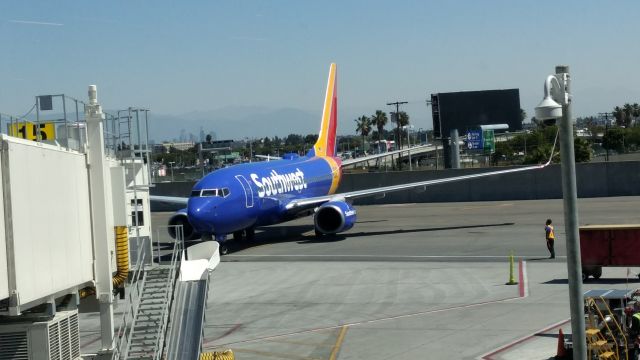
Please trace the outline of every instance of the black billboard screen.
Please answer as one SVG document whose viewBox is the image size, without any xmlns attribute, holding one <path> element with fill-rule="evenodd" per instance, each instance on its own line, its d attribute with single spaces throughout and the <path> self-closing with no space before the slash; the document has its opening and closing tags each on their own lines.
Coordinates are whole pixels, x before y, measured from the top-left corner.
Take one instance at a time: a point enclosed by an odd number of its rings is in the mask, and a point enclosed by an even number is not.
<svg viewBox="0 0 640 360">
<path fill-rule="evenodd" d="M 459 134 L 464 134 L 470 129 L 477 128 L 481 125 L 496 124 L 508 124 L 510 132 L 522 129 L 522 123 L 520 107 L 519 89 L 506 89 L 504 90 L 489 90 L 432 94 L 432 109 L 434 132 L 434 136 L 448 138 L 452 129 L 458 129 Z"/>
</svg>

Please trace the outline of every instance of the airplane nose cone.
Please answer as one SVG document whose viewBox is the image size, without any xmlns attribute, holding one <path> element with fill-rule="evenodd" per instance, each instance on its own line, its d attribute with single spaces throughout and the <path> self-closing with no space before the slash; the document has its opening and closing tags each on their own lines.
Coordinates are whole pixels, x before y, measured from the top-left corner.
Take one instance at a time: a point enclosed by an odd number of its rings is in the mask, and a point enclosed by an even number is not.
<svg viewBox="0 0 640 360">
<path fill-rule="evenodd" d="M 194 229 L 201 233 L 213 233 L 214 229 L 213 222 L 215 216 L 214 209 L 214 205 L 208 199 L 198 198 L 192 198 L 188 200 L 187 214 L 190 222 Z"/>
</svg>

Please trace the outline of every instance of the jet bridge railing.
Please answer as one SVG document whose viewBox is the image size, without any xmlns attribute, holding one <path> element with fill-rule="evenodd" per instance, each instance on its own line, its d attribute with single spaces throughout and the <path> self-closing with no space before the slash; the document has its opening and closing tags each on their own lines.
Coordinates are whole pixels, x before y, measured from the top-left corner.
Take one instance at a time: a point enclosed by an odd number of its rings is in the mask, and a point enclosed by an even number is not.
<svg viewBox="0 0 640 360">
<path fill-rule="evenodd" d="M 216 241 L 205 241 L 189 247 L 183 253 L 180 268 L 180 275 L 176 288 L 175 303 L 173 307 L 171 326 L 167 341 L 166 360 L 195 360 L 200 358 L 205 319 L 206 305 L 210 287 L 209 283 L 212 272 L 220 262 L 219 245 Z"/>
</svg>

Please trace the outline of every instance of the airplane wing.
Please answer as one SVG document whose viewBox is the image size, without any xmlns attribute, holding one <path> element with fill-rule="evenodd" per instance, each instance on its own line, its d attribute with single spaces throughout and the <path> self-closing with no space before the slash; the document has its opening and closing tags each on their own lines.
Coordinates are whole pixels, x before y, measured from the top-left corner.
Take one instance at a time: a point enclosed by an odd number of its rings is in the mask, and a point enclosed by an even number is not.
<svg viewBox="0 0 640 360">
<path fill-rule="evenodd" d="M 187 206 L 188 198 L 186 197 L 180 197 L 164 196 L 150 195 L 149 197 L 151 201 L 160 202 L 164 203 L 182 205 Z"/>
<path fill-rule="evenodd" d="M 282 157 L 267 155 L 254 155 L 254 157 L 262 159 L 266 159 L 267 161 L 274 160 L 281 160 L 282 158 Z"/>
<path fill-rule="evenodd" d="M 388 152 L 351 159 L 342 160 L 341 165 L 342 167 L 379 158 L 393 155 L 397 154 L 402 153 L 408 154 L 409 149 L 404 149 L 400 150 L 396 150 Z M 420 145 L 418 146 L 410 147 L 411 151 L 420 150 L 434 146 L 432 145 Z"/>
<path fill-rule="evenodd" d="M 410 189 L 426 188 L 428 186 L 471 179 L 532 170 L 544 168 L 551 163 L 551 158 L 547 163 L 539 165 L 504 170 L 494 171 L 483 173 L 459 176 L 441 179 L 437 179 L 383 187 L 370 189 L 359 190 L 343 193 L 320 196 L 309 198 L 292 200 L 285 207 L 289 212 L 294 213 L 298 211 L 311 208 L 326 202 L 334 200 L 339 201 L 347 201 L 359 198 L 383 194 Z"/>
</svg>

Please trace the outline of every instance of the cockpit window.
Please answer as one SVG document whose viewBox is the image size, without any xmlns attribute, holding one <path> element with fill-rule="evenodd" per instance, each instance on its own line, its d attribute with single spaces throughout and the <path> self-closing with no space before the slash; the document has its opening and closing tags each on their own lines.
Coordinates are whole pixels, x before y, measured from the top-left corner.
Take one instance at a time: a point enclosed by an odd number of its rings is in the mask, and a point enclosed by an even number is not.
<svg viewBox="0 0 640 360">
<path fill-rule="evenodd" d="M 220 189 L 210 189 L 196 190 L 192 190 L 191 195 L 191 197 L 226 197 L 230 194 L 230 190 L 227 188 L 224 188 Z"/>
<path fill-rule="evenodd" d="M 202 192 L 201 196 L 204 197 L 209 197 L 218 196 L 218 189 L 203 189 Z"/>
</svg>

